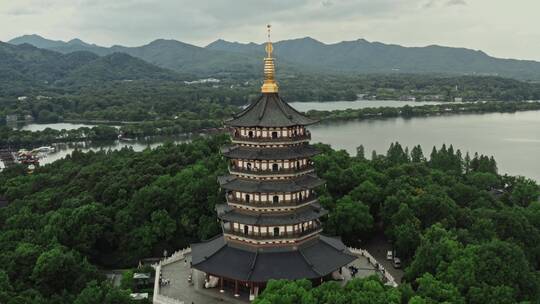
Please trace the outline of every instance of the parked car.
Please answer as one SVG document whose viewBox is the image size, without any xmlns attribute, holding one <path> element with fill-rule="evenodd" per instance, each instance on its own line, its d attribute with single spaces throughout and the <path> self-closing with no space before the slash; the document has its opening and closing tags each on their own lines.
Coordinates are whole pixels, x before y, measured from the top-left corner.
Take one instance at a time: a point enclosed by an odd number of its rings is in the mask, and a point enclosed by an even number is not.
<svg viewBox="0 0 540 304">
<path fill-rule="evenodd" d="M 401 262 L 400 258 L 396 257 L 394 257 L 393 262 L 393 267 L 397 269 L 401 268 Z"/>
<path fill-rule="evenodd" d="M 389 250 L 387 252 L 386 259 L 390 261 L 394 260 L 393 259 L 393 251 Z"/>
</svg>

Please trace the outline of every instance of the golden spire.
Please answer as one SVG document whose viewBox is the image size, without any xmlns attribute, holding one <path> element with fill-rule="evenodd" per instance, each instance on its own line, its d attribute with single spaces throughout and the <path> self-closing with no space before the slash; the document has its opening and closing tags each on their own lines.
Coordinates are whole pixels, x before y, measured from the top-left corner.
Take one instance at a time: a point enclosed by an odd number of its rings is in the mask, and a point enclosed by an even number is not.
<svg viewBox="0 0 540 304">
<path fill-rule="evenodd" d="M 270 31 L 271 27 L 268 23 L 267 27 L 267 31 L 268 39 L 265 48 L 266 52 L 266 56 L 264 59 L 264 80 L 263 84 L 261 88 L 262 93 L 278 93 L 278 86 L 275 80 L 275 72 L 274 59 L 272 58 L 272 54 L 273 48 L 272 43 L 270 39 Z"/>
</svg>

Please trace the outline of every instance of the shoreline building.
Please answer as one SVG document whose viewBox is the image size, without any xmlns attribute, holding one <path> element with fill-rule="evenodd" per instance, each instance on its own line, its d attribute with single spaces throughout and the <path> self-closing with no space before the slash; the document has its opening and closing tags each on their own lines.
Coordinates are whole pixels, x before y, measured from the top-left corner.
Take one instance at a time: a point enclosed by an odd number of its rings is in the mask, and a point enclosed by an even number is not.
<svg viewBox="0 0 540 304">
<path fill-rule="evenodd" d="M 272 44 L 269 39 L 266 45 L 266 56 L 264 60 L 264 81 L 259 99 L 224 123 L 232 129 L 232 146 L 222 148 L 222 155 L 229 160 L 229 175 L 219 177 L 219 184 L 226 194 L 226 203 L 215 207 L 224 233 L 207 241 L 191 245 L 193 271 L 205 276 L 221 291 L 233 291 L 234 295 L 249 294 L 251 300 L 260 293 L 270 279 L 310 279 L 315 285 L 330 279 L 343 267 L 356 259 L 339 239 L 322 235 L 321 217 L 328 213 L 319 204 L 314 189 L 325 183 L 315 173 L 311 157 L 319 153 L 309 142 L 312 136 L 305 126 L 318 122 L 293 109 L 278 95 L 278 86 L 274 77 L 274 60 L 272 56 Z"/>
</svg>

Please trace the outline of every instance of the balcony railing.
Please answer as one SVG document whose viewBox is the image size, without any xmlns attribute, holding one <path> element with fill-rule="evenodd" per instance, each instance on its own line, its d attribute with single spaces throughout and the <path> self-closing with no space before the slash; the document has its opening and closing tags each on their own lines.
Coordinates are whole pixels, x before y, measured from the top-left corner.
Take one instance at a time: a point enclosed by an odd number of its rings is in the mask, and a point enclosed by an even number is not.
<svg viewBox="0 0 540 304">
<path fill-rule="evenodd" d="M 276 239 L 291 239 L 300 238 L 308 235 L 317 233 L 322 232 L 322 226 L 318 225 L 312 228 L 308 228 L 303 231 L 289 232 L 282 232 L 278 235 L 270 234 L 267 233 L 265 234 L 250 232 L 246 234 L 240 230 L 236 230 L 228 228 L 223 228 L 224 233 L 236 236 L 241 237 L 257 240 Z"/>
<path fill-rule="evenodd" d="M 248 202 L 245 201 L 245 199 L 238 199 L 231 195 L 226 195 L 227 203 L 234 204 L 244 205 L 249 207 L 276 208 L 280 208 L 293 207 L 301 205 L 308 203 L 313 202 L 318 199 L 315 193 L 309 196 L 300 199 L 286 200 L 281 200 L 275 203 L 271 201 L 254 201 L 253 198 Z"/>
<path fill-rule="evenodd" d="M 307 165 L 299 168 L 287 168 L 289 169 L 281 168 L 276 170 L 268 169 L 267 170 L 256 168 L 252 168 L 250 169 L 242 167 L 234 166 L 229 166 L 229 170 L 231 174 L 252 175 L 266 176 L 283 175 L 293 175 L 291 176 L 306 174 L 314 171 L 314 167 L 311 163 Z"/>
<path fill-rule="evenodd" d="M 302 141 L 311 140 L 311 135 L 309 131 L 306 131 L 305 134 L 285 137 L 271 137 L 251 136 L 253 137 L 246 136 L 242 136 L 238 134 L 232 134 L 231 137 L 233 142 L 262 142 L 269 143 L 278 142 L 276 143 L 285 142 L 297 142 Z"/>
</svg>

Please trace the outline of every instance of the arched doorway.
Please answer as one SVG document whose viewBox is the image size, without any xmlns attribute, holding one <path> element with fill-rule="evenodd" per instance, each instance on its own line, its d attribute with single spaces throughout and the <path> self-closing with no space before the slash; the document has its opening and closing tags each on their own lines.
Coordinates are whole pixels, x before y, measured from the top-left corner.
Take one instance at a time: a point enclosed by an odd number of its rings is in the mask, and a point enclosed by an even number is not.
<svg viewBox="0 0 540 304">
<path fill-rule="evenodd" d="M 273 139 L 277 139 L 278 137 L 278 132 L 274 131 L 271 133 Z"/>
<path fill-rule="evenodd" d="M 273 195 L 273 203 L 275 204 L 279 203 L 279 196 L 275 195 L 274 197 Z"/>
<path fill-rule="evenodd" d="M 274 227 L 273 231 L 273 235 L 275 236 L 279 236 L 280 235 L 280 231 L 279 227 Z"/>
<path fill-rule="evenodd" d="M 249 203 L 250 201 L 250 196 L 251 195 L 247 194 L 246 193 L 245 198 L 246 203 Z"/>
<path fill-rule="evenodd" d="M 248 235 L 249 231 L 249 227 L 246 225 L 245 224 L 243 228 L 244 231 L 244 235 Z"/>
<path fill-rule="evenodd" d="M 278 171 L 279 169 L 279 165 L 277 164 L 272 164 L 272 171 Z"/>
</svg>

